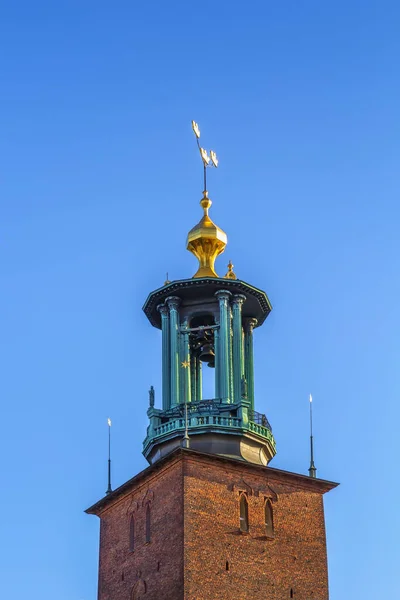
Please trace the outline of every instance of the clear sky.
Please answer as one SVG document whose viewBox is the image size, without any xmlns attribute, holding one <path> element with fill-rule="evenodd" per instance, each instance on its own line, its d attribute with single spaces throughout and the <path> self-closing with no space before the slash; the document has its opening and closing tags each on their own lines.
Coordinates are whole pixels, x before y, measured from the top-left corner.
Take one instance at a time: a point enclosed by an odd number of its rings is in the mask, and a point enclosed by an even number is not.
<svg viewBox="0 0 400 600">
<path fill-rule="evenodd" d="M 107 416 L 113 419 L 113 486 L 121 484 L 146 466 L 141 451 L 147 420 L 148 387 L 153 383 L 159 403 L 161 336 L 148 322 L 140 309 L 149 292 L 163 284 L 167 270 L 171 279 L 188 278 L 196 271 L 196 260 L 185 249 L 186 232 L 199 220 L 203 173 L 189 121 L 199 121 L 205 146 L 218 152 L 221 168 L 209 174 L 209 193 L 214 202 L 211 217 L 228 233 L 228 248 L 216 265 L 222 275 L 230 257 L 240 278 L 267 291 L 274 309 L 263 327 L 256 331 L 256 407 L 270 419 L 279 449 L 272 466 L 305 473 L 308 467 L 308 394 L 313 392 L 316 464 L 320 476 L 342 484 L 325 497 L 331 600 L 380 600 L 399 597 L 399 483 L 398 479 L 399 365 L 399 206 L 400 6 L 397 0 L 303 0 L 131 2 L 21 0 L 2 4 L 0 31 L 0 74 L 1 293 L 0 297 L 1 491 L 0 597 L 10 600 L 96 600 L 99 520 L 82 512 L 106 490 Z"/>
</svg>

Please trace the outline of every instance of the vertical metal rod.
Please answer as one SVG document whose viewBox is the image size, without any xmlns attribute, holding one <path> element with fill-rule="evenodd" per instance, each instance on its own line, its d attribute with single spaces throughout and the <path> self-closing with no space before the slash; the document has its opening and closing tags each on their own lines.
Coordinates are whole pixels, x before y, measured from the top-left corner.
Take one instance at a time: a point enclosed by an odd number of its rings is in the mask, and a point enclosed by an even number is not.
<svg viewBox="0 0 400 600">
<path fill-rule="evenodd" d="M 310 461 L 309 476 L 313 478 L 316 478 L 316 474 L 317 470 L 314 464 L 314 458 L 313 437 L 313 432 L 312 411 L 312 396 L 310 393 Z"/>
<path fill-rule="evenodd" d="M 183 440 L 183 447 L 185 448 L 189 448 L 190 446 L 190 441 L 188 433 L 188 411 L 187 402 L 185 398 L 185 432 Z"/>
<path fill-rule="evenodd" d="M 111 483 L 111 421 L 112 420 L 108 419 L 108 469 L 108 485 L 106 493 L 107 495 L 111 493 L 112 492 Z"/>
<path fill-rule="evenodd" d="M 202 158 L 204 173 L 204 192 L 208 191 L 207 190 L 206 179 L 206 165 L 203 160 L 203 158 Z M 197 145 L 200 153 L 201 155 L 201 149 L 199 140 L 196 135 L 196 139 Z"/>
<path fill-rule="evenodd" d="M 201 362 L 197 357 L 196 362 L 196 383 L 197 389 L 196 393 L 198 401 L 202 400 L 202 364 Z"/>
<path fill-rule="evenodd" d="M 188 433 L 188 390 L 187 385 L 185 385 L 184 392 L 184 413 L 185 427 L 185 431 L 184 436 L 182 441 L 182 445 L 185 449 L 190 447 L 190 441 Z M 185 362 L 181 364 L 183 365 L 182 366 L 185 370 L 185 384 L 186 382 L 186 369 L 190 368 L 189 367 L 189 364 Z"/>
</svg>

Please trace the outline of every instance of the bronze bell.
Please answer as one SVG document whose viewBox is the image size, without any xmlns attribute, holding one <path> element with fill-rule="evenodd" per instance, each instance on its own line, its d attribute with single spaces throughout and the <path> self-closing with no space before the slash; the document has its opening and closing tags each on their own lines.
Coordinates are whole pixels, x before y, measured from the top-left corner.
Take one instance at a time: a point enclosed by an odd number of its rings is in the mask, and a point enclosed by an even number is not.
<svg viewBox="0 0 400 600">
<path fill-rule="evenodd" d="M 215 354 L 213 348 L 211 344 L 207 343 L 202 346 L 199 358 L 202 362 L 207 362 L 209 367 L 215 367 Z"/>
</svg>

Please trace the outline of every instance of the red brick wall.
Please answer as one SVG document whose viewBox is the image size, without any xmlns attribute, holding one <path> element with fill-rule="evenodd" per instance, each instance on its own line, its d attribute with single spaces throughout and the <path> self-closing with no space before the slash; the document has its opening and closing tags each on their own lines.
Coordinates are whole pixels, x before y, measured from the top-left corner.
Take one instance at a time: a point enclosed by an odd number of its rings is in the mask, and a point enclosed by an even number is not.
<svg viewBox="0 0 400 600">
<path fill-rule="evenodd" d="M 122 498 L 117 500 L 101 513 L 99 581 L 98 600 L 136 600 L 143 597 L 147 600 L 175 600 L 183 597 L 183 514 L 182 509 L 183 489 L 182 464 L 179 460 L 168 464 L 160 471 L 141 481 L 138 487 Z M 146 545 L 145 525 L 146 506 L 149 501 L 151 509 L 151 542 Z M 133 552 L 129 549 L 130 516 L 135 513 L 135 548 Z M 134 587 L 136 593 L 132 595 Z"/>
<path fill-rule="evenodd" d="M 99 600 L 216 600 L 290 600 L 292 589 L 294 600 L 328 600 L 327 565 L 322 491 L 315 480 L 297 478 L 272 470 L 187 452 L 167 458 L 158 469 L 150 468 L 119 497 L 110 497 L 107 508 L 94 511 L 101 519 L 99 586 Z M 247 535 L 239 532 L 239 496 L 244 491 L 248 497 L 250 530 Z M 267 539 L 264 521 L 264 498 L 272 499 L 275 539 Z M 151 508 L 151 542 L 146 545 L 145 528 L 146 505 L 149 501 Z M 135 550 L 129 551 L 129 525 L 131 514 L 135 514 Z"/>
<path fill-rule="evenodd" d="M 249 599 L 288 600 L 292 589 L 294 600 L 328 600 L 326 544 L 322 495 L 284 482 L 285 477 L 270 477 L 266 468 L 265 475 L 257 475 L 251 466 L 224 465 L 219 462 L 185 456 L 185 480 L 184 491 L 185 513 L 185 537 L 184 556 L 185 578 L 185 600 Z M 248 534 L 240 534 L 239 529 L 239 499 L 241 490 L 247 492 L 250 528 Z M 264 507 L 265 497 L 271 497 L 273 509 L 275 539 L 266 539 L 264 521 Z M 228 560 L 229 570 L 225 569 Z"/>
</svg>

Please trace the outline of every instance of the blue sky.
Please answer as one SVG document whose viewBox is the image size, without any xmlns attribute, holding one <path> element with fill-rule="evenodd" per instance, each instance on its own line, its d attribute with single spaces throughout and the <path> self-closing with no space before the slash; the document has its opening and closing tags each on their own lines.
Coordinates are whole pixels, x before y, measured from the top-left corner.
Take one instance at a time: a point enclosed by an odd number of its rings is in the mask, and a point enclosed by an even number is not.
<svg viewBox="0 0 400 600">
<path fill-rule="evenodd" d="M 256 332 L 256 405 L 271 421 L 279 450 L 272 466 L 305 473 L 308 466 L 308 393 L 313 392 L 316 460 L 319 476 L 341 482 L 341 486 L 325 497 L 331 600 L 394 598 L 398 587 L 399 490 L 396 440 L 399 417 L 399 175 L 399 3 L 382 0 L 212 2 L 19 1 L 2 6 L 0 123 L 1 249 L 0 343 L 2 418 L 0 445 L 2 460 L 0 595 L 8 600 L 95 600 L 97 592 L 98 520 L 83 513 L 106 489 L 107 416 L 113 419 L 113 484 L 120 484 L 146 466 L 140 450 L 146 427 L 147 390 L 152 383 L 160 400 L 160 336 L 140 310 L 148 292 L 162 285 L 167 270 L 172 279 L 191 277 L 197 262 L 185 249 L 186 233 L 199 219 L 203 175 L 189 121 L 198 120 L 204 144 L 217 150 L 221 167 L 208 176 L 213 218 L 228 234 L 229 245 L 216 267 L 222 275 L 230 258 L 239 277 L 267 291 L 274 309 L 264 326 Z"/>
</svg>

